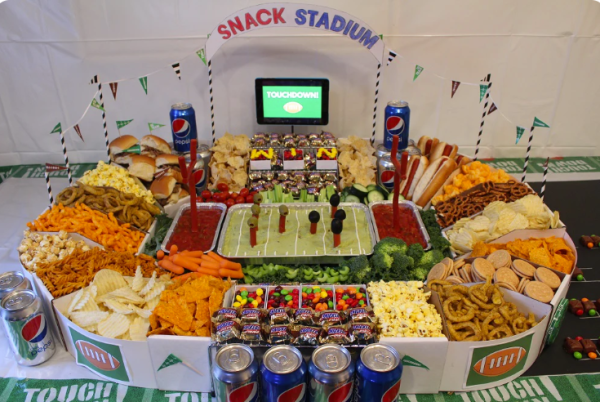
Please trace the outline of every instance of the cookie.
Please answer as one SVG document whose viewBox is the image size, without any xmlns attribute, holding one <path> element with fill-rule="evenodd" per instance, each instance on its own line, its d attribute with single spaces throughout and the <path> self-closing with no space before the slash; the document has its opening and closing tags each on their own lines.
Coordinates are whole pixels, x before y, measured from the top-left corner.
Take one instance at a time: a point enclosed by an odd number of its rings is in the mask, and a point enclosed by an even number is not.
<svg viewBox="0 0 600 402">
<path fill-rule="evenodd" d="M 521 277 L 525 277 L 529 279 L 533 278 L 536 268 L 532 265 L 526 261 L 517 259 L 513 261 L 511 267 L 515 272 L 515 273 Z"/>
<path fill-rule="evenodd" d="M 525 278 L 521 278 L 521 279 L 517 288 L 517 290 L 519 293 L 523 293 L 524 289 L 526 286 L 530 281 L 529 279 Z"/>
<path fill-rule="evenodd" d="M 512 269 L 504 267 L 498 269 L 494 275 L 494 282 L 502 282 L 509 283 L 514 288 L 515 292 L 520 282 L 520 278 L 516 275 Z"/>
<path fill-rule="evenodd" d="M 427 279 L 428 282 L 434 280 L 445 280 L 448 275 L 448 268 L 445 264 L 439 263 L 434 265 L 431 269 L 428 274 Z"/>
<path fill-rule="evenodd" d="M 536 280 L 544 283 L 554 290 L 558 289 L 561 283 L 560 277 L 555 273 L 549 269 L 543 267 L 539 267 L 535 272 L 534 276 Z"/>
<path fill-rule="evenodd" d="M 512 284 L 504 282 L 498 282 L 495 284 L 499 287 L 511 290 L 517 292 L 517 290 Z"/>
<path fill-rule="evenodd" d="M 504 250 L 497 250 L 489 255 L 486 259 L 493 265 L 496 270 L 503 267 L 509 267 L 511 264 L 511 257 L 508 251 Z"/>
<path fill-rule="evenodd" d="M 484 281 L 488 278 L 492 278 L 495 272 L 495 268 L 490 262 L 485 259 L 481 258 L 477 258 L 473 261 L 472 268 L 472 272 Z"/>
<path fill-rule="evenodd" d="M 543 303 L 549 303 L 554 296 L 554 292 L 549 286 L 542 282 L 536 281 L 531 281 L 525 286 L 524 293 L 527 296 L 535 300 L 537 300 Z"/>
<path fill-rule="evenodd" d="M 450 276 L 448 276 L 445 280 L 453 284 L 460 284 L 465 283 L 463 279 L 458 276 L 452 275 Z"/>
</svg>

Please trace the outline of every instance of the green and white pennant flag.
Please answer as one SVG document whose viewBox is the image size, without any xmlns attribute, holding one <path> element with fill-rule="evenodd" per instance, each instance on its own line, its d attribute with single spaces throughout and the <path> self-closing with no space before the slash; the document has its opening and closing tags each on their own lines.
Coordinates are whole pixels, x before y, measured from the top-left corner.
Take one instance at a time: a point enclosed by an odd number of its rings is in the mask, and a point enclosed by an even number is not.
<svg viewBox="0 0 600 402">
<path fill-rule="evenodd" d="M 140 78 L 139 79 L 140 83 L 142 86 L 146 94 L 147 94 L 147 76 L 145 76 Z"/>
<path fill-rule="evenodd" d="M 164 124 L 154 123 L 148 123 L 148 126 L 151 133 L 152 133 L 152 130 L 166 126 Z"/>
<path fill-rule="evenodd" d="M 413 80 L 414 82 L 417 79 L 424 69 L 424 68 L 416 64 L 415 69 Z"/>
<path fill-rule="evenodd" d="M 96 99 L 97 98 L 93 98 L 91 102 L 91 106 L 92 106 L 100 110 L 105 111 L 105 110 Z"/>
<path fill-rule="evenodd" d="M 534 117 L 533 127 L 539 127 L 548 128 L 551 127 L 536 117 Z"/>
<path fill-rule="evenodd" d="M 62 132 L 61 123 L 59 122 L 53 129 L 50 134 L 58 133 L 60 134 Z"/>
<path fill-rule="evenodd" d="M 480 84 L 480 104 L 486 93 L 487 91 L 488 85 L 486 84 Z"/>
<path fill-rule="evenodd" d="M 521 138 L 524 133 L 525 129 L 524 127 L 517 126 L 517 131 L 516 140 L 515 144 L 518 144 Z"/>
<path fill-rule="evenodd" d="M 116 121 L 117 128 L 119 129 L 124 127 L 131 123 L 133 120 L 134 119 L 129 119 L 131 120 Z"/>
<path fill-rule="evenodd" d="M 177 364 L 182 363 L 182 360 L 173 354 L 169 354 L 169 356 L 165 359 L 161 365 L 157 370 L 158 371 Z"/>
<path fill-rule="evenodd" d="M 404 366 L 408 366 L 422 368 L 428 370 L 430 370 L 427 366 L 415 359 L 407 355 L 405 355 L 402 359 L 402 365 Z"/>
<path fill-rule="evenodd" d="M 205 53 L 205 49 L 203 48 L 199 50 L 196 53 L 205 65 L 207 65 L 207 63 Z"/>
</svg>

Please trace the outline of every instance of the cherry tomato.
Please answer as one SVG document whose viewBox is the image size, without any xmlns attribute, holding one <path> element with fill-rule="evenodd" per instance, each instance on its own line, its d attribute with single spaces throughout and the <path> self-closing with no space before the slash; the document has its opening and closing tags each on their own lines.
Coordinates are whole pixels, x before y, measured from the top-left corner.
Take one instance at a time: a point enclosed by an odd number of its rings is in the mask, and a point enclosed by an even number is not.
<svg viewBox="0 0 600 402">
<path fill-rule="evenodd" d="M 225 203 L 227 206 L 227 208 L 229 208 L 236 204 L 235 203 L 234 199 L 230 198 L 226 200 Z"/>
<path fill-rule="evenodd" d="M 246 203 L 251 203 L 255 202 L 253 200 L 253 195 L 249 195 L 247 196 L 246 197 Z"/>
<path fill-rule="evenodd" d="M 225 202 L 224 193 L 213 193 L 213 195 L 212 199 L 216 202 Z"/>
<path fill-rule="evenodd" d="M 249 189 L 247 188 L 242 188 L 239 193 L 240 196 L 245 197 L 249 194 Z"/>
<path fill-rule="evenodd" d="M 237 198 L 239 194 L 236 192 L 231 192 L 230 194 L 230 198 L 234 198 L 233 199 Z"/>
<path fill-rule="evenodd" d="M 201 192 L 201 196 L 204 200 L 208 200 L 212 198 L 212 192 L 209 190 L 205 190 Z"/>
<path fill-rule="evenodd" d="M 245 197 L 241 196 L 239 196 L 235 198 L 235 203 L 238 204 L 245 203 L 246 200 Z"/>
<path fill-rule="evenodd" d="M 217 189 L 222 192 L 228 192 L 229 190 L 229 188 L 227 184 L 223 183 L 218 183 L 217 185 Z"/>
</svg>

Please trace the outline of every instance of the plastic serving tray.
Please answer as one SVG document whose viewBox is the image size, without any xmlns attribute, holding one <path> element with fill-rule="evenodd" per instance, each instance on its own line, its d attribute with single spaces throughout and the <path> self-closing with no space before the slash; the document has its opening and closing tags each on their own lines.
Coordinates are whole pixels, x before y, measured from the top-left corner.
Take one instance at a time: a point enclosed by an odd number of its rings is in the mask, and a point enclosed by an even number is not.
<svg viewBox="0 0 600 402">
<path fill-rule="evenodd" d="M 402 200 L 398 204 L 409 208 L 413 211 L 414 216 L 418 223 L 421 233 L 424 237 L 425 241 L 427 245 L 426 249 L 431 248 L 430 237 L 423 223 L 420 215 L 419 210 L 415 203 L 410 201 Z M 369 204 L 369 209 L 377 243 L 380 241 L 377 225 L 373 212 L 373 207 L 379 205 L 392 205 L 393 201 L 376 201 Z"/>
</svg>

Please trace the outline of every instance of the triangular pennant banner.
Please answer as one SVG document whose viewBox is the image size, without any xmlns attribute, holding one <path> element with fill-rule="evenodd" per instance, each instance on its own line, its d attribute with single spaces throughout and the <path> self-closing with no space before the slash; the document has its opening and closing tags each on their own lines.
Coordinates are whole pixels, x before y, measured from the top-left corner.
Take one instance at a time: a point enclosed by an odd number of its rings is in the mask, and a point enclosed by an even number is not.
<svg viewBox="0 0 600 402">
<path fill-rule="evenodd" d="M 383 39 L 383 34 L 379 34 L 378 36 L 379 36 L 382 41 Z"/>
<path fill-rule="evenodd" d="M 534 118 L 533 127 L 541 127 L 548 128 L 551 126 L 549 126 L 545 123 L 536 117 Z"/>
<path fill-rule="evenodd" d="M 452 99 L 458 88 L 461 83 L 457 81 L 452 81 L 451 96 Z"/>
<path fill-rule="evenodd" d="M 141 154 L 141 146 L 140 144 L 136 144 L 129 148 L 122 151 L 120 152 L 124 153 Z"/>
<path fill-rule="evenodd" d="M 486 84 L 480 84 L 480 104 L 487 91 L 488 85 Z"/>
<path fill-rule="evenodd" d="M 117 128 L 119 129 L 124 127 L 131 123 L 133 120 L 134 119 L 129 119 L 131 120 L 116 121 Z"/>
<path fill-rule="evenodd" d="M 492 103 L 492 104 L 489 109 L 488 114 L 489 115 L 495 111 L 497 110 L 497 108 L 495 104 L 496 103 Z"/>
<path fill-rule="evenodd" d="M 100 110 L 105 111 L 105 110 L 95 98 L 94 98 L 91 103 L 91 107 L 92 106 Z"/>
<path fill-rule="evenodd" d="M 422 72 L 424 69 L 424 68 L 418 65 L 416 65 L 414 74 L 413 81 L 415 81 Z"/>
<path fill-rule="evenodd" d="M 98 76 L 96 75 L 91 79 L 90 84 L 93 84 L 98 83 Z"/>
<path fill-rule="evenodd" d="M 388 58 L 387 65 L 388 67 L 393 60 L 394 60 L 397 55 L 397 53 L 392 50 L 389 50 L 388 54 Z"/>
<path fill-rule="evenodd" d="M 427 370 L 429 370 L 429 368 L 425 365 L 419 361 L 407 355 L 405 355 L 402 359 L 402 364 L 405 366 L 410 366 L 414 367 L 423 368 Z"/>
<path fill-rule="evenodd" d="M 68 168 L 65 166 L 63 166 L 46 163 L 46 172 L 57 171 L 61 170 L 65 170 Z"/>
<path fill-rule="evenodd" d="M 182 360 L 173 354 L 169 354 L 169 356 L 165 359 L 161 365 L 157 370 L 158 371 L 176 364 L 182 363 Z"/>
<path fill-rule="evenodd" d="M 165 126 L 164 124 L 154 123 L 148 123 L 148 126 L 151 133 L 152 131 L 153 130 Z"/>
<path fill-rule="evenodd" d="M 53 129 L 50 134 L 56 133 L 60 133 L 62 132 L 61 123 L 59 122 Z"/>
<path fill-rule="evenodd" d="M 518 126 L 517 127 L 517 131 L 516 140 L 515 144 L 518 144 L 523 134 L 524 134 L 525 128 Z"/>
<path fill-rule="evenodd" d="M 196 52 L 199 57 L 203 62 L 206 66 L 207 63 L 205 55 L 205 49 L 201 49 Z"/>
<path fill-rule="evenodd" d="M 115 100 L 116 100 L 118 84 L 119 83 L 115 82 L 113 83 L 109 83 L 114 99 Z"/>
<path fill-rule="evenodd" d="M 174 70 L 179 80 L 181 80 L 180 64 L 178 62 L 174 64 L 173 63 L 172 67 Z"/>
<path fill-rule="evenodd" d="M 147 94 L 147 77 L 142 77 L 140 78 L 139 79 L 140 83 L 142 86 L 146 94 Z"/>
<path fill-rule="evenodd" d="M 83 136 L 82 136 L 80 128 L 78 124 L 77 123 L 74 127 L 74 128 L 78 135 L 81 139 L 83 141 L 84 141 Z"/>
</svg>

